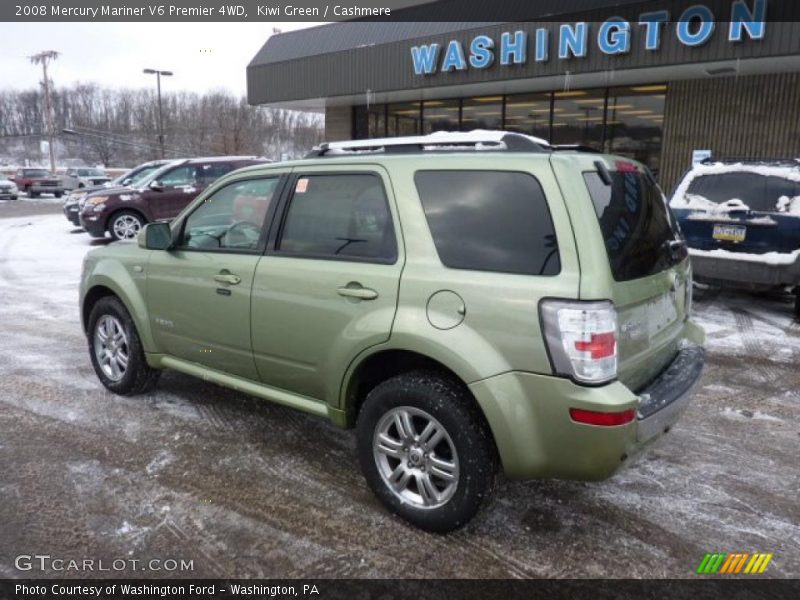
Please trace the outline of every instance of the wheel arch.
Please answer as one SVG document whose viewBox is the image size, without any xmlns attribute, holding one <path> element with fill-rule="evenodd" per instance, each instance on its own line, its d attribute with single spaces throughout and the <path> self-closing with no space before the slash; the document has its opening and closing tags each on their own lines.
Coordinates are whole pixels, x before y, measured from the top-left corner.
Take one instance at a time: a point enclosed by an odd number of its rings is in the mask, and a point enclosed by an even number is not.
<svg viewBox="0 0 800 600">
<path fill-rule="evenodd" d="M 345 414 L 345 426 L 350 427 L 354 426 L 358 413 L 369 391 L 387 379 L 405 373 L 421 370 L 433 371 L 442 374 L 464 390 L 473 403 L 474 407 L 481 416 L 488 432 L 492 431 L 486 416 L 468 385 L 466 378 L 440 360 L 419 352 L 396 348 L 385 348 L 362 357 L 348 371 L 343 388 L 341 405 Z"/>
<path fill-rule="evenodd" d="M 157 352 L 144 299 L 138 287 L 122 265 L 106 261 L 98 265 L 94 275 L 81 300 L 81 319 L 84 332 L 87 333 L 89 316 L 92 309 L 101 298 L 113 296 L 120 300 L 133 319 L 138 334 L 145 352 Z"/>
</svg>

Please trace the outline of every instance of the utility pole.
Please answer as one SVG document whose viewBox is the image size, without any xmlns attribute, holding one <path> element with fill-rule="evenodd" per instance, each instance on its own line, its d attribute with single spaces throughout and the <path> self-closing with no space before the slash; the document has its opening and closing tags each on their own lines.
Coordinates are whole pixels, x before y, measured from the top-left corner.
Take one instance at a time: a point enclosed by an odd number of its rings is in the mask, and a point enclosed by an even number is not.
<svg viewBox="0 0 800 600">
<path fill-rule="evenodd" d="M 45 117 L 46 117 L 49 152 L 50 168 L 51 174 L 55 175 L 56 171 L 54 148 L 54 134 L 53 109 L 50 88 L 50 82 L 47 70 L 49 61 L 58 59 L 59 53 L 51 50 L 49 51 L 44 51 L 29 57 L 32 64 L 41 64 L 43 69 L 45 100 Z"/>
<path fill-rule="evenodd" d="M 174 72 L 147 68 L 143 70 L 143 74 L 155 74 L 157 78 L 158 115 L 159 125 L 159 144 L 162 159 L 165 158 L 164 139 L 161 90 L 161 76 L 172 76 Z"/>
</svg>

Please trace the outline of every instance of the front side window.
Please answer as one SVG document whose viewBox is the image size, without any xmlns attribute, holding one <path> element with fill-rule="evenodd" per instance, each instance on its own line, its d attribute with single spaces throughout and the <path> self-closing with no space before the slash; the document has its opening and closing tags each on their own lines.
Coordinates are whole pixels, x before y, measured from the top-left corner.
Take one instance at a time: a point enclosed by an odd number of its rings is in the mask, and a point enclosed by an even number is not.
<svg viewBox="0 0 800 600">
<path fill-rule="evenodd" d="M 176 168 L 163 175 L 159 181 L 164 187 L 174 187 L 186 185 L 194 185 L 196 182 L 196 165 L 185 165 Z"/>
<path fill-rule="evenodd" d="M 209 185 L 217 179 L 233 170 L 232 164 L 224 163 L 212 163 L 208 164 L 203 164 L 197 168 L 197 176 L 196 174 L 197 183 L 201 185 Z"/>
<path fill-rule="evenodd" d="M 264 223 L 270 206 L 273 201 L 279 177 L 234 182 L 216 191 L 194 210 L 185 221 L 179 247 L 184 249 L 209 251 L 220 250 L 234 250 L 249 252 L 258 250 L 264 227 Z"/>
<path fill-rule="evenodd" d="M 444 265 L 451 268 L 535 275 L 557 275 L 560 271 L 560 260 L 556 238 L 548 204 L 543 190 L 537 179 L 529 174 L 520 172 L 451 170 L 453 171 L 418 171 L 415 176 L 416 185 L 439 257 Z"/>
<path fill-rule="evenodd" d="M 359 173 L 355 174 L 321 175 L 304 175 L 297 178 L 278 246 L 278 252 L 312 257 L 368 260 L 380 262 L 394 262 L 397 257 L 397 245 L 388 202 L 381 178 L 375 174 Z"/>
</svg>

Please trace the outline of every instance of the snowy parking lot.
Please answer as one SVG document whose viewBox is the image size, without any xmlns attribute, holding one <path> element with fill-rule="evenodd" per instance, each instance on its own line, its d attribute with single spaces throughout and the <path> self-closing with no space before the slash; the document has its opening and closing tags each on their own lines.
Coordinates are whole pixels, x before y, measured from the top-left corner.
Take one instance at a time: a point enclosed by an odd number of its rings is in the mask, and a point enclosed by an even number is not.
<svg viewBox="0 0 800 600">
<path fill-rule="evenodd" d="M 695 315 L 708 334 L 709 365 L 697 397 L 678 425 L 644 456 L 604 483 L 503 481 L 492 505 L 464 529 L 446 536 L 424 533 L 389 515 L 368 490 L 356 463 L 354 435 L 316 418 L 175 373 L 165 373 L 155 391 L 143 397 L 121 398 L 104 391 L 92 370 L 78 316 L 78 283 L 83 255 L 100 243 L 66 222 L 57 202 L 0 202 L 0 499 L 0 577 L 63 575 L 53 571 L 18 572 L 13 565 L 17 555 L 42 553 L 69 559 L 193 560 L 193 571 L 174 575 L 213 577 L 692 577 L 705 552 L 773 552 L 766 576 L 800 576 L 800 468 L 800 323 L 793 320 L 791 297 L 696 290 Z"/>
</svg>

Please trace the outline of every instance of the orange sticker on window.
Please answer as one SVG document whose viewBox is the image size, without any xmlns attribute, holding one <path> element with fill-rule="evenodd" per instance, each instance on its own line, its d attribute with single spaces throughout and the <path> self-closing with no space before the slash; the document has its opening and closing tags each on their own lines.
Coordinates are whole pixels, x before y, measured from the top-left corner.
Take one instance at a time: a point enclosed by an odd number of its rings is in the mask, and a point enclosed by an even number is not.
<svg viewBox="0 0 800 600">
<path fill-rule="evenodd" d="M 295 192 L 296 190 L 296 193 L 304 193 L 308 190 L 307 189 L 309 181 L 307 178 L 302 178 L 297 181 Z"/>
</svg>

